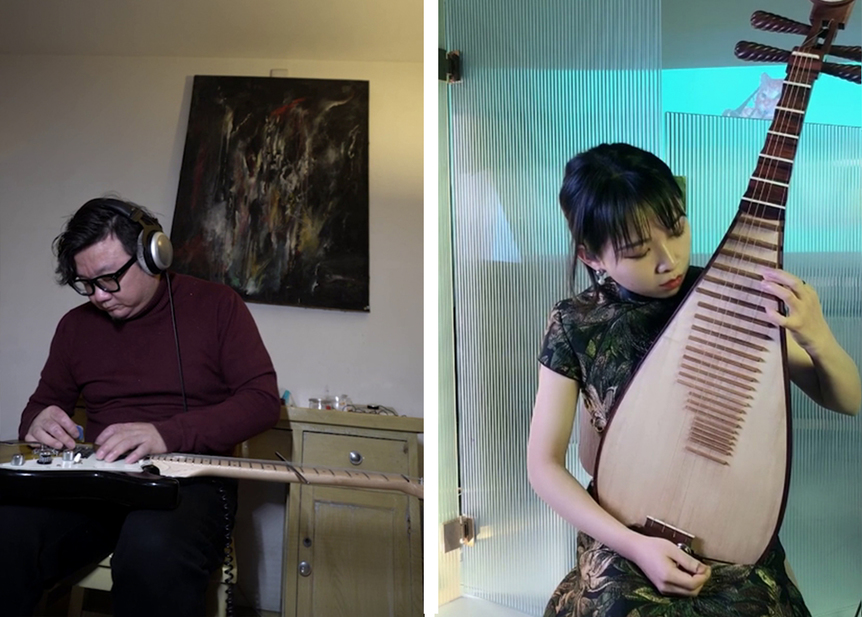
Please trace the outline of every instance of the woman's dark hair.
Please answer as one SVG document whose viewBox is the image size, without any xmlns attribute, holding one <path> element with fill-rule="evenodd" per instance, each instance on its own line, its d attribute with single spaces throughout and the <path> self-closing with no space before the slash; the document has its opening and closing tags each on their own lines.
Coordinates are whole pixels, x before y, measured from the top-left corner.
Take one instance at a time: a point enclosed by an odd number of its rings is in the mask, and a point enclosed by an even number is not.
<svg viewBox="0 0 862 617">
<path fill-rule="evenodd" d="M 131 202 L 109 197 L 91 199 L 78 209 L 67 222 L 63 232 L 54 239 L 53 248 L 58 262 L 56 270 L 57 282 L 61 285 L 68 285 L 78 276 L 74 259 L 78 253 L 112 235 L 119 239 L 129 257 L 137 255 L 138 238 L 142 229 L 140 225 L 123 214 L 117 207 L 122 208 L 136 207 L 151 216 L 147 210 Z"/>
<path fill-rule="evenodd" d="M 639 239 L 649 237 L 650 220 L 656 220 L 668 229 L 675 229 L 686 210 L 682 191 L 668 166 L 652 153 L 624 143 L 600 145 L 579 154 L 567 163 L 560 195 L 560 204 L 571 233 L 573 250 L 571 276 L 572 286 L 578 260 L 576 254 L 579 246 L 583 246 L 589 255 L 598 256 L 609 240 L 615 250 L 632 243 L 632 232 Z M 587 268 L 591 280 L 597 284 L 595 272 L 591 268 Z"/>
</svg>

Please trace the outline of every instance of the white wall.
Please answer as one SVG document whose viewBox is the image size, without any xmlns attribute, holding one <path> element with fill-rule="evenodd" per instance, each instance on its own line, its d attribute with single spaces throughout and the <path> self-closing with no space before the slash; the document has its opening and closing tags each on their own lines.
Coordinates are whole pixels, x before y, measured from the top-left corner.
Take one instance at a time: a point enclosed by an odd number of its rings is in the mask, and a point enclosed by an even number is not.
<svg viewBox="0 0 862 617">
<path fill-rule="evenodd" d="M 71 290 L 54 284 L 51 244 L 67 217 L 87 200 L 111 190 L 156 212 L 168 232 L 173 214 L 186 129 L 192 79 L 195 74 L 268 76 L 271 68 L 287 69 L 290 77 L 370 80 L 370 314 L 249 304 L 275 366 L 281 390 L 291 389 L 299 405 L 324 392 L 349 394 L 355 402 L 390 405 L 403 415 L 422 416 L 422 317 L 423 170 L 422 67 L 420 63 L 364 63 L 186 58 L 0 56 L 0 438 L 15 438 L 21 411 L 35 387 L 58 319 L 82 300 Z M 270 611 L 279 608 L 284 487 L 243 483 L 238 540 L 241 590 L 254 604 Z"/>
<path fill-rule="evenodd" d="M 0 437 L 9 438 L 16 434 L 19 414 L 36 385 L 58 318 L 82 300 L 71 290 L 54 284 L 51 242 L 69 215 L 88 199 L 112 190 L 157 212 L 168 233 L 173 213 L 186 128 L 192 78 L 195 74 L 268 76 L 271 68 L 287 69 L 292 77 L 370 80 L 370 314 L 249 304 L 277 370 L 280 388 L 292 390 L 299 405 L 324 392 L 349 394 L 355 402 L 385 404 L 406 415 L 422 416 L 422 106 L 421 63 L 348 63 L 300 61 L 169 58 L 0 56 L 0 346 Z"/>
</svg>

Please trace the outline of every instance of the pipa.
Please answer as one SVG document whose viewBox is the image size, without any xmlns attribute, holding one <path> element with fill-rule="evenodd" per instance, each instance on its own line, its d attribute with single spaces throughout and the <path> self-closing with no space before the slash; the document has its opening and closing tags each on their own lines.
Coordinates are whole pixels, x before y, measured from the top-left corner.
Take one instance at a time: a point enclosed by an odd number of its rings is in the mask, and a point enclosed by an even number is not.
<svg viewBox="0 0 862 617">
<path fill-rule="evenodd" d="M 599 449 L 595 479 L 598 503 L 624 524 L 688 547 L 697 555 L 725 563 L 754 564 L 767 552 L 780 527 L 785 507 L 790 473 L 791 447 L 790 414 L 785 332 L 763 319 L 765 306 L 782 311 L 783 303 L 758 289 L 763 268 L 782 268 L 785 209 L 796 150 L 813 83 L 821 71 L 860 83 L 860 65 L 823 62 L 828 53 L 862 62 L 861 47 L 831 46 L 836 33 L 847 22 L 854 0 L 814 0 L 809 25 L 759 11 L 751 17 L 754 28 L 803 34 L 806 39 L 791 52 L 752 43 L 738 43 L 735 54 L 744 59 L 787 63 L 787 74 L 766 140 L 737 213 L 718 248 L 616 402 Z"/>
</svg>

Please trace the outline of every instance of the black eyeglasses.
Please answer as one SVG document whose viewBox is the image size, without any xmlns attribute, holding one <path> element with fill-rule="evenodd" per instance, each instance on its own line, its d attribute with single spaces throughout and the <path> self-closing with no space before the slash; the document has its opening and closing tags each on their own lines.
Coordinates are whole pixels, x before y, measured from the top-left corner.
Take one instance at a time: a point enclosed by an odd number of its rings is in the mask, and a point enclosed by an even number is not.
<svg viewBox="0 0 862 617">
<path fill-rule="evenodd" d="M 137 260 L 137 257 L 131 257 L 120 269 L 113 273 L 103 275 L 90 279 L 79 277 L 70 282 L 70 286 L 78 293 L 85 296 L 90 296 L 94 294 L 96 287 L 108 293 L 115 293 L 120 291 L 120 279 Z"/>
</svg>

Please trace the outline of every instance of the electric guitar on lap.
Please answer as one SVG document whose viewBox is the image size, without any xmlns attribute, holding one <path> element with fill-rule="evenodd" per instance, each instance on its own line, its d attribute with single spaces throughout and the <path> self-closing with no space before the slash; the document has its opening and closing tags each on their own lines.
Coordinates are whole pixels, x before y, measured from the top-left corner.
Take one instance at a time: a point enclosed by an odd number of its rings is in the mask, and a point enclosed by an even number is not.
<svg viewBox="0 0 862 617">
<path fill-rule="evenodd" d="M 128 464 L 121 460 L 110 463 L 97 460 L 92 447 L 84 445 L 61 451 L 18 442 L 0 445 L 0 504 L 43 504 L 80 500 L 102 500 L 133 508 L 172 509 L 178 504 L 180 479 L 194 477 L 226 477 L 230 478 L 396 491 L 422 499 L 425 493 L 421 480 L 398 474 L 306 466 L 302 467 L 286 462 L 176 453 L 152 455 L 133 464 Z"/>
</svg>

